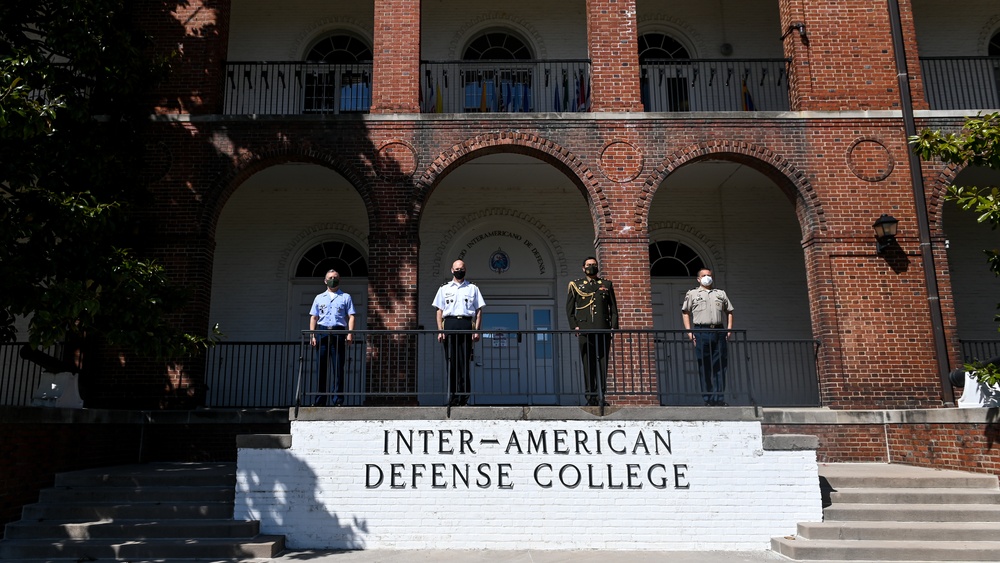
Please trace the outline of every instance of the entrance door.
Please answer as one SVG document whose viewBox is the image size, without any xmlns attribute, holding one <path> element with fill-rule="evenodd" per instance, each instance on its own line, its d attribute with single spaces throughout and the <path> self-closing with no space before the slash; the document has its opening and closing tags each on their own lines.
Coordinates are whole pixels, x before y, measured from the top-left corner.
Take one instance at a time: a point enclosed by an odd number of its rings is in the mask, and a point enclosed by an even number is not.
<svg viewBox="0 0 1000 563">
<path fill-rule="evenodd" d="M 654 278 L 652 282 L 653 298 L 653 314 L 654 328 L 657 332 L 656 339 L 657 368 L 661 405 L 701 405 L 699 374 L 692 346 L 686 336 L 681 316 L 681 307 L 685 294 L 691 286 L 690 280 Z"/>
<path fill-rule="evenodd" d="M 524 305 L 491 305 L 483 309 L 482 340 L 476 348 L 472 378 L 472 404 L 482 405 L 517 404 L 555 404 L 556 395 L 552 336 L 541 332 L 516 332 L 527 330 L 547 331 L 552 329 L 552 307 Z"/>
</svg>

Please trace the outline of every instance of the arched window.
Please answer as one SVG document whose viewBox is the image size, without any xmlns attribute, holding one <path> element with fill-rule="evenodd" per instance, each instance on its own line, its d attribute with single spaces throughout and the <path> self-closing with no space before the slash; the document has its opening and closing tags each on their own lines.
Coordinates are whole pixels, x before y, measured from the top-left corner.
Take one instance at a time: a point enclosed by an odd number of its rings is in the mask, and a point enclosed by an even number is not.
<svg viewBox="0 0 1000 563">
<path fill-rule="evenodd" d="M 493 61 L 482 65 L 470 64 L 465 65 L 461 75 L 464 92 L 463 108 L 465 112 L 522 112 L 533 111 L 531 93 L 533 81 L 533 70 L 530 64 L 514 62 L 531 60 L 533 55 L 527 43 L 515 34 L 505 31 L 490 31 L 477 36 L 466 47 L 462 56 L 463 61 Z M 511 61 L 507 63 L 498 63 L 494 61 Z"/>
<path fill-rule="evenodd" d="M 308 113 L 350 113 L 367 112 L 371 104 L 371 65 L 373 57 L 371 48 L 362 40 L 350 35 L 341 33 L 324 37 L 314 44 L 307 54 L 305 59 L 309 62 L 306 66 L 304 110 Z"/>
<path fill-rule="evenodd" d="M 367 277 L 368 273 L 366 260 L 360 251 L 352 245 L 338 241 L 329 241 L 317 245 L 307 251 L 298 264 L 295 273 L 295 277 L 323 277 L 328 270 L 335 270 L 343 277 Z"/>
<path fill-rule="evenodd" d="M 705 268 L 704 262 L 698 253 L 689 246 L 679 241 L 664 240 L 649 245 L 649 260 L 651 277 L 681 277 L 692 278 L 696 276 L 698 271 Z"/>
<path fill-rule="evenodd" d="M 994 57 L 995 56 L 1000 56 L 1000 30 L 998 30 L 993 36 L 990 41 L 988 47 L 988 56 Z"/>
<path fill-rule="evenodd" d="M 507 32 L 489 32 L 481 35 L 472 40 L 463 54 L 463 60 L 528 60 L 532 58 L 531 52 L 523 40 Z"/>
<path fill-rule="evenodd" d="M 647 33 L 640 36 L 638 42 L 638 50 L 641 72 L 640 92 L 645 111 L 690 111 L 690 100 L 686 66 L 690 65 L 690 53 L 679 41 L 663 33 Z"/>
</svg>

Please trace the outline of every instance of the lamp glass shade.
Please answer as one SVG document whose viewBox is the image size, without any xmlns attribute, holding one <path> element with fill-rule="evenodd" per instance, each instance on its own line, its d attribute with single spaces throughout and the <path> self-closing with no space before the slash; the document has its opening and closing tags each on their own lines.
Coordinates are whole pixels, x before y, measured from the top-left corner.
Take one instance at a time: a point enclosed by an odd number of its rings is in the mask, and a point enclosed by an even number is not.
<svg viewBox="0 0 1000 563">
<path fill-rule="evenodd" d="M 882 239 L 885 237 L 893 237 L 897 234 L 898 220 L 890 215 L 882 214 L 873 225 L 877 239 Z"/>
</svg>

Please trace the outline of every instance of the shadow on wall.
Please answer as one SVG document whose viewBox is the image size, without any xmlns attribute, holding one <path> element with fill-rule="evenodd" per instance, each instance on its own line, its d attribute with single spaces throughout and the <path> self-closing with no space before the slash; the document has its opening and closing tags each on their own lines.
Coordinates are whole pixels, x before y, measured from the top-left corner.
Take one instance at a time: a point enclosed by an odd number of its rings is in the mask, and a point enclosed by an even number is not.
<svg viewBox="0 0 1000 563">
<path fill-rule="evenodd" d="M 285 535 L 287 547 L 298 549 L 320 546 L 341 549 L 362 549 L 366 546 L 363 537 L 369 532 L 366 520 L 343 521 L 331 508 L 339 500 L 341 491 L 323 488 L 315 472 L 307 464 L 286 449 L 266 449 L 262 450 L 241 450 L 237 473 L 236 504 L 233 517 L 260 521 L 261 534 Z M 267 468 L 268 475 L 246 471 L 246 467 Z"/>
</svg>

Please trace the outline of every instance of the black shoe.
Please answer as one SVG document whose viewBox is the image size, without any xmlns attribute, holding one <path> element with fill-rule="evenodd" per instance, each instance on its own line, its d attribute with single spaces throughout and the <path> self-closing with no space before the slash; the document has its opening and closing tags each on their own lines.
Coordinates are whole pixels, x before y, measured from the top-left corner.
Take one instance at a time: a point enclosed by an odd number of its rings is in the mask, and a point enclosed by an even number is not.
<svg viewBox="0 0 1000 563">
<path fill-rule="evenodd" d="M 588 398 L 587 402 L 587 406 L 599 406 L 599 400 L 596 398 Z"/>
<path fill-rule="evenodd" d="M 327 405 L 327 397 L 323 397 L 318 399 L 313 402 L 313 406 L 322 407 L 328 406 Z"/>
<path fill-rule="evenodd" d="M 334 407 L 338 407 L 342 406 L 344 401 L 343 400 L 342 398 L 337 398 L 339 399 L 334 400 L 333 405 Z"/>
<path fill-rule="evenodd" d="M 722 400 L 720 400 L 715 402 L 715 406 L 728 406 L 730 405 L 726 402 Z"/>
</svg>

